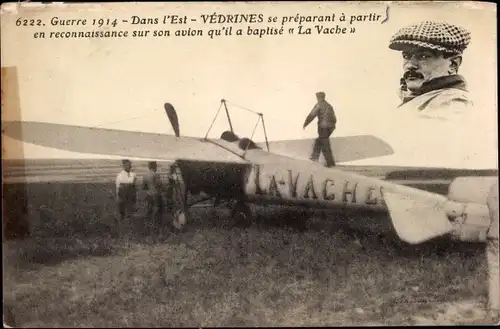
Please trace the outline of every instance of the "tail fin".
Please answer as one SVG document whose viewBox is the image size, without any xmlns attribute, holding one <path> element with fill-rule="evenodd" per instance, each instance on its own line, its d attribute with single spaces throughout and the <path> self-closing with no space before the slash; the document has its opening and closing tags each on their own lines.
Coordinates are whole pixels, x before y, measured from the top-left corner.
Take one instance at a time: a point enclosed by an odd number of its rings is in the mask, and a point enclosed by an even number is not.
<svg viewBox="0 0 500 329">
<path fill-rule="evenodd" d="M 452 232 L 453 228 L 443 207 L 443 201 L 439 198 L 421 198 L 395 193 L 384 192 L 384 199 L 387 205 L 392 223 L 400 239 L 410 244 L 418 244 Z"/>
</svg>

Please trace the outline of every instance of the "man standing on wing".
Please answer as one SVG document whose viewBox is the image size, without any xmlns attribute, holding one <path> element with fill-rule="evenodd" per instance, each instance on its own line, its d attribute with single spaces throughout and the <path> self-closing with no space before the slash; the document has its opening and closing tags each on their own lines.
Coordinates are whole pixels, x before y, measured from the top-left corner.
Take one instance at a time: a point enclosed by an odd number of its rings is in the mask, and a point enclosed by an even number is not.
<svg viewBox="0 0 500 329">
<path fill-rule="evenodd" d="M 316 92 L 317 103 L 306 118 L 303 126 L 304 130 L 317 116 L 318 120 L 318 137 L 315 141 L 312 154 L 310 160 L 318 162 L 320 153 L 322 152 L 325 158 L 327 167 L 331 167 L 335 166 L 335 161 L 333 156 L 329 139 L 336 127 L 337 119 L 333 108 L 325 99 L 326 96 L 324 92 Z"/>
</svg>

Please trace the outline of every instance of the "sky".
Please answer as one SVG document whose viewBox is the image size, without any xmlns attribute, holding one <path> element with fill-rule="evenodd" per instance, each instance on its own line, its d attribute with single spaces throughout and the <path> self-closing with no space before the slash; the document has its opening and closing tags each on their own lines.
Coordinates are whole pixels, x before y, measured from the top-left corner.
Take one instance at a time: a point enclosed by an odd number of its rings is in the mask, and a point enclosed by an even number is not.
<svg viewBox="0 0 500 329">
<path fill-rule="evenodd" d="M 23 120 L 173 134 L 163 110 L 163 103 L 170 102 L 177 108 L 182 135 L 204 137 L 223 98 L 228 100 L 234 127 L 240 136 L 250 136 L 257 119 L 255 115 L 237 108 L 233 103 L 264 114 L 269 140 L 315 138 L 316 132 L 314 123 L 303 131 L 303 121 L 315 103 L 315 91 L 325 91 L 328 100 L 335 108 L 339 123 L 335 134 L 339 136 L 369 133 L 373 130 L 388 131 L 383 125 L 390 123 L 394 128 L 394 112 L 399 100 L 396 91 L 402 71 L 401 54 L 388 48 L 389 39 L 400 27 L 426 20 L 442 20 L 460 25 L 471 31 L 472 41 L 465 53 L 460 73 L 466 78 L 476 104 L 475 123 L 463 128 L 485 133 L 480 151 L 488 155 L 485 166 L 496 165 L 497 108 L 496 59 L 496 5 L 491 3 L 444 2 L 440 3 L 356 2 L 264 3 L 185 3 L 155 4 L 57 5 L 48 9 L 19 7 L 11 13 L 3 6 L 2 25 L 2 66 L 17 66 L 21 114 Z M 36 39 L 32 37 L 35 31 L 93 30 L 89 27 L 50 27 L 50 19 L 55 16 L 66 19 L 112 17 L 128 20 L 130 16 L 153 17 L 175 14 L 198 18 L 197 22 L 183 27 L 210 29 L 199 20 L 200 14 L 225 13 L 261 13 L 266 16 L 325 15 L 344 13 L 347 17 L 373 13 L 386 17 L 386 9 L 390 14 L 386 23 L 374 22 L 337 23 L 343 26 L 356 28 L 356 33 L 341 35 L 288 35 L 287 30 L 292 24 L 285 24 L 285 34 L 278 36 L 259 36 L 182 37 L 107 39 Z M 18 17 L 40 19 L 47 23 L 45 28 L 14 26 Z M 175 29 L 183 26 L 138 26 L 124 24 L 113 28 L 123 30 L 152 30 Z M 29 146 L 25 148 L 25 157 L 46 157 L 56 151 Z M 228 127 L 223 114 L 213 125 L 211 137 L 217 137 Z M 395 130 L 389 138 L 399 142 L 405 135 L 405 130 Z M 17 113 L 2 113 L 3 120 L 18 119 Z M 265 137 L 260 127 L 253 138 L 259 142 Z M 435 149 L 434 154 L 441 154 L 443 150 Z"/>
</svg>

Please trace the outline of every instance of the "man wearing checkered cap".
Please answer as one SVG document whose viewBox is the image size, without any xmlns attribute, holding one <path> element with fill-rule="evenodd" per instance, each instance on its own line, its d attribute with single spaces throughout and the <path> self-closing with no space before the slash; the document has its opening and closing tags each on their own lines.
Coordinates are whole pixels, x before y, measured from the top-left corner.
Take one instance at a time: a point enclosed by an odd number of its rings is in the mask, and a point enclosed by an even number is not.
<svg viewBox="0 0 500 329">
<path fill-rule="evenodd" d="M 442 119 L 466 113 L 473 106 L 469 98 L 465 79 L 458 73 L 462 60 L 462 56 L 471 39 L 470 33 L 466 29 L 446 23 L 425 21 L 401 29 L 391 38 L 389 48 L 402 52 L 404 73 L 400 81 L 401 86 L 400 95 L 402 102 L 399 109 L 410 110 L 415 109 L 425 117 Z M 487 199 L 487 205 L 490 211 L 491 223 L 487 236 L 488 240 L 486 251 L 489 275 L 488 304 L 490 313 L 494 318 L 498 319 L 500 311 L 500 277 L 499 254 L 498 183 L 492 186 Z M 453 125 L 451 130 L 444 132 L 443 126 L 439 126 L 440 134 L 447 140 L 448 146 L 450 141 L 460 145 L 459 138 L 467 135 L 467 130 L 459 125 Z M 463 150 L 454 153 L 468 153 Z"/>
<path fill-rule="evenodd" d="M 468 96 L 468 92 L 465 79 L 458 74 L 464 51 L 468 46 L 472 37 L 468 31 L 460 27 L 446 23 L 425 21 L 401 29 L 390 39 L 389 49 L 402 51 L 404 73 L 400 81 L 400 97 L 402 101 L 401 108 L 412 108 L 420 111 L 433 110 L 442 111 L 447 109 L 462 110 L 472 105 L 471 101 Z"/>
</svg>

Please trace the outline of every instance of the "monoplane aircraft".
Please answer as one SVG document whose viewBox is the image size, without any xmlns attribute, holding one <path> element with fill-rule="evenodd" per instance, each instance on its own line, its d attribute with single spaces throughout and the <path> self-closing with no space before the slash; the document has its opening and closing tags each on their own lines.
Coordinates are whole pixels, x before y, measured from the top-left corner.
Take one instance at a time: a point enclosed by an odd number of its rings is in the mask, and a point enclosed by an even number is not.
<svg viewBox="0 0 500 329">
<path fill-rule="evenodd" d="M 170 171 L 170 180 L 175 182 L 173 226 L 180 229 L 189 221 L 190 210 L 194 203 L 188 203 L 189 195 L 206 195 L 218 204 L 223 201 L 233 202 L 233 216 L 247 218 L 254 216 L 248 204 L 262 204 L 285 205 L 327 210 L 344 210 L 380 213 L 388 216 L 398 237 L 407 243 L 416 244 L 444 235 L 467 241 L 484 241 L 490 222 L 486 201 L 487 193 L 497 176 L 497 171 L 479 171 L 461 176 L 457 173 L 452 177 L 448 192 L 444 194 L 436 193 L 386 179 L 380 179 L 341 169 L 325 167 L 322 163 L 310 161 L 304 151 L 312 148 L 312 140 L 268 141 L 263 114 L 256 112 L 257 120 L 253 133 L 261 122 L 265 138 L 265 143 L 256 143 L 250 138 L 241 138 L 234 132 L 226 100 L 222 100 L 218 111 L 205 137 L 201 138 L 181 136 L 177 112 L 169 102 L 163 105 L 175 133 L 171 135 L 134 132 L 135 145 L 121 145 L 122 136 L 132 132 L 35 122 L 14 122 L 4 123 L 4 134 L 20 141 L 48 147 L 85 153 L 105 154 L 173 161 Z M 352 136 L 331 138 L 332 147 L 337 163 L 384 156 L 393 153 L 392 147 L 382 140 L 372 135 Z M 217 139 L 207 137 L 218 115 L 224 107 L 230 128 Z"/>
</svg>

